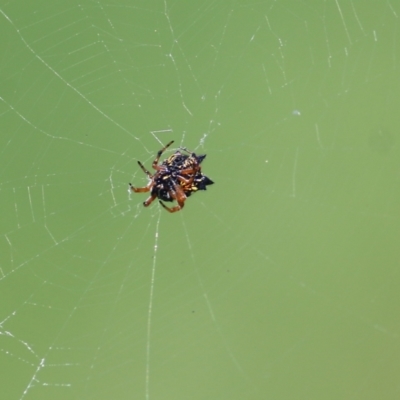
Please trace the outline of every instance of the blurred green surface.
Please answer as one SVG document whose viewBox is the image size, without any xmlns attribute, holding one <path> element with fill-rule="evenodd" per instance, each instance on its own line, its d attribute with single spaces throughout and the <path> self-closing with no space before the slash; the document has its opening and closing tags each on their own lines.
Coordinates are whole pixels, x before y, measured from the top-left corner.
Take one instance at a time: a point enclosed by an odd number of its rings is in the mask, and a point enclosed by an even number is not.
<svg viewBox="0 0 400 400">
<path fill-rule="evenodd" d="M 0 205 L 2 212 L 0 228 L 0 364 L 3 399 L 155 399 L 392 400 L 400 398 L 399 377 L 399 184 L 399 6 L 396 2 L 250 1 L 70 1 L 7 2 L 0 6 L 1 53 L 0 60 Z M 168 156 L 181 145 L 207 155 L 202 171 L 216 183 L 207 190 L 189 198 L 183 211 L 170 216 L 155 202 L 147 210 L 141 206 L 147 195 L 128 193 L 128 182 L 144 187 L 147 179 L 136 163 L 139 159 L 149 169 L 157 151 L 170 140 L 176 141 Z"/>
</svg>

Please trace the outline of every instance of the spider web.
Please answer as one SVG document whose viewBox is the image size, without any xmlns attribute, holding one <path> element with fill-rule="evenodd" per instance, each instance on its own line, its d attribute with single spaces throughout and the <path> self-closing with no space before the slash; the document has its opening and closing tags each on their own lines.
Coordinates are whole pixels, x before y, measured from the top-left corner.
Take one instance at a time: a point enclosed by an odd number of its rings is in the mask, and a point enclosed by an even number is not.
<svg viewBox="0 0 400 400">
<path fill-rule="evenodd" d="M 26 6 L 11 0 L 0 7 L 2 46 L 0 65 L 1 158 L 0 315 L 0 363 L 3 378 L 2 397 L 9 399 L 226 399 L 394 399 L 398 397 L 399 326 L 397 317 L 399 264 L 398 240 L 399 214 L 398 85 L 399 7 L 395 2 L 315 1 L 190 1 L 60 1 L 54 2 L 37 1 Z M 176 141 L 163 158 L 182 146 L 207 156 L 202 171 L 216 183 L 206 191 L 190 196 L 183 211 L 171 215 L 154 202 L 148 209 L 141 206 L 147 195 L 129 193 L 128 182 L 145 187 L 147 178 L 137 165 L 138 159 L 149 169 L 156 154 L 170 140 Z"/>
</svg>

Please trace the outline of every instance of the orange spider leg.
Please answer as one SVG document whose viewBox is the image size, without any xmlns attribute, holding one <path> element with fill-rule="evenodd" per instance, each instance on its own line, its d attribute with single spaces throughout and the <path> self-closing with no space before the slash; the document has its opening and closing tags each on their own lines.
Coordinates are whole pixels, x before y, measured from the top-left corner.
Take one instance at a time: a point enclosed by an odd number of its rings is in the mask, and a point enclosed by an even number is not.
<svg viewBox="0 0 400 400">
<path fill-rule="evenodd" d="M 200 168 L 202 167 L 198 166 L 197 167 L 185 169 L 180 171 L 178 176 L 177 177 L 179 181 L 184 183 L 184 186 L 190 186 L 193 182 L 195 178 L 197 173 L 202 169 Z M 190 179 L 188 179 L 182 176 L 183 175 L 189 175 Z"/>
<path fill-rule="evenodd" d="M 153 182 L 151 181 L 146 187 L 138 188 L 134 187 L 130 182 L 129 184 L 131 191 L 136 192 L 134 193 L 146 192 L 150 191 L 151 187 L 153 186 Z"/>
<path fill-rule="evenodd" d="M 177 185 L 175 187 L 175 192 L 171 191 L 169 192 L 172 198 L 176 200 L 179 204 L 171 208 L 167 206 L 160 200 L 159 201 L 163 208 L 170 212 L 171 213 L 181 210 L 184 206 L 185 201 L 187 197 L 186 196 L 181 186 Z"/>
<path fill-rule="evenodd" d="M 150 182 L 148 186 L 141 188 L 137 188 L 133 187 L 131 183 L 129 183 L 130 188 L 133 192 L 138 193 L 142 192 L 146 192 L 150 191 L 153 185 L 153 182 Z M 142 204 L 146 207 L 147 207 L 154 201 L 157 196 L 157 194 L 153 194 Z"/>
<path fill-rule="evenodd" d="M 199 166 L 197 166 L 193 168 L 190 168 L 179 171 L 180 175 L 188 175 L 195 174 L 200 171 L 201 171 L 201 167 Z"/>
<path fill-rule="evenodd" d="M 144 202 L 143 203 L 144 206 L 147 207 L 157 198 L 157 194 L 154 194 L 152 195 Z"/>
<path fill-rule="evenodd" d="M 192 185 L 193 181 L 194 181 L 195 175 L 193 175 L 188 179 L 179 175 L 178 177 L 177 175 L 178 180 L 182 183 L 183 183 L 183 186 L 187 187 L 191 185 Z"/>
<path fill-rule="evenodd" d="M 140 188 L 138 188 L 134 187 L 130 182 L 129 185 L 131 190 L 136 193 L 143 192 L 149 192 L 153 184 L 153 181 L 150 181 L 148 185 L 146 187 Z M 139 160 L 138 163 L 141 168 L 146 175 L 151 179 L 153 178 L 153 176 L 143 165 Z"/>
</svg>

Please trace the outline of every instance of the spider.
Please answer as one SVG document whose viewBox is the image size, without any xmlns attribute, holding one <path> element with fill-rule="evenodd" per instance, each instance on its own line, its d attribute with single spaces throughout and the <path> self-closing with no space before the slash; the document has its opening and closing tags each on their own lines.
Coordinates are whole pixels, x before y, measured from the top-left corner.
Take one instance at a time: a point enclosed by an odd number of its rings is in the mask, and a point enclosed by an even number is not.
<svg viewBox="0 0 400 400">
<path fill-rule="evenodd" d="M 171 141 L 160 150 L 152 164 L 153 169 L 157 172 L 152 175 L 143 165 L 139 160 L 138 163 L 140 167 L 150 180 L 147 186 L 140 188 L 135 187 L 129 182 L 130 189 L 135 193 L 146 192 L 150 191 L 150 196 L 143 204 L 146 208 L 157 198 L 164 209 L 172 213 L 181 210 L 184 206 L 185 201 L 190 195 L 198 190 L 206 190 L 206 186 L 215 183 L 206 176 L 202 174 L 200 165 L 207 155 L 197 155 L 193 152 L 191 152 L 184 148 L 181 149 L 190 155 L 186 155 L 178 151 L 165 160 L 159 166 L 158 162 L 163 152 L 175 141 Z M 176 200 L 178 204 L 171 208 L 165 205 L 161 200 L 169 202 Z"/>
</svg>

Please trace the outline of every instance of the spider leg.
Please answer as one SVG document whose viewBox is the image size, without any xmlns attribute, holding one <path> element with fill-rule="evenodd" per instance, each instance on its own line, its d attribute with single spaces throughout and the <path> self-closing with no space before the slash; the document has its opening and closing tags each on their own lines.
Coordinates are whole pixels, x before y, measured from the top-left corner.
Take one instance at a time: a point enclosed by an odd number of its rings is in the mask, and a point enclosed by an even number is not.
<svg viewBox="0 0 400 400">
<path fill-rule="evenodd" d="M 189 151 L 186 147 L 180 147 L 180 149 L 186 152 L 192 157 L 196 159 L 198 164 L 201 164 L 204 159 L 205 159 L 206 155 L 197 155 L 193 152 Z"/>
<path fill-rule="evenodd" d="M 184 206 L 185 201 L 187 197 L 186 196 L 182 188 L 178 185 L 175 186 L 175 191 L 170 191 L 170 193 L 171 197 L 175 199 L 178 203 L 179 204 L 171 208 L 167 206 L 160 200 L 159 201 L 162 207 L 171 213 L 177 212 L 177 211 L 181 210 Z"/>
<path fill-rule="evenodd" d="M 200 171 L 201 169 L 200 165 L 198 165 L 193 168 L 184 169 L 180 171 L 179 170 L 180 175 L 189 175 L 193 174 L 193 175 Z"/>
<path fill-rule="evenodd" d="M 152 179 L 147 186 L 142 188 L 138 188 L 134 187 L 130 182 L 129 185 L 131 190 L 136 193 L 141 192 L 146 192 L 150 190 L 153 184 L 153 183 Z M 139 165 L 143 171 L 148 177 L 150 179 L 154 178 L 153 177 L 153 176 L 143 165 L 139 160 L 138 163 Z"/>
<path fill-rule="evenodd" d="M 184 151 L 190 155 L 192 156 L 192 155 L 196 153 L 192 152 L 185 147 L 180 147 L 180 149 Z"/>
<path fill-rule="evenodd" d="M 151 195 L 143 204 L 146 208 L 147 207 L 157 198 L 157 195 L 155 194 Z"/>
<path fill-rule="evenodd" d="M 177 205 L 171 208 L 167 206 L 160 200 L 159 201 L 162 207 L 168 211 L 168 212 L 172 213 L 176 212 L 180 210 L 184 207 L 184 203 L 180 204 Z"/>
<path fill-rule="evenodd" d="M 151 181 L 146 187 L 138 188 L 134 187 L 130 182 L 129 184 L 131 191 L 136 192 L 134 193 L 145 192 L 151 191 L 150 190 L 153 185 L 153 182 Z"/>
<path fill-rule="evenodd" d="M 193 183 L 195 176 L 194 174 L 190 176 L 190 179 L 187 179 L 187 178 L 180 175 L 177 176 L 177 178 L 180 182 L 184 182 L 185 186 L 189 186 Z"/>
<path fill-rule="evenodd" d="M 161 167 L 158 166 L 158 162 L 162 154 L 174 141 L 171 141 L 166 145 L 159 151 L 158 151 L 156 159 L 153 161 L 152 166 L 154 169 L 159 170 L 160 170 Z"/>
<path fill-rule="evenodd" d="M 139 160 L 138 163 L 141 168 L 146 175 L 151 179 L 153 176 L 143 165 Z"/>
<path fill-rule="evenodd" d="M 152 181 L 145 187 L 141 188 L 137 188 L 133 187 L 131 183 L 129 183 L 130 188 L 133 192 L 137 193 L 142 192 L 146 192 L 150 191 L 153 185 L 153 181 Z M 154 201 L 157 196 L 157 194 L 153 194 L 142 204 L 146 207 L 147 207 Z"/>
<path fill-rule="evenodd" d="M 191 186 L 194 180 L 201 168 L 200 166 L 195 166 L 194 168 L 190 168 L 179 171 L 179 175 L 177 175 L 177 179 L 178 179 L 180 183 L 184 183 L 183 187 L 184 186 L 187 187 Z M 182 176 L 182 175 L 186 175 L 187 176 Z"/>
</svg>

